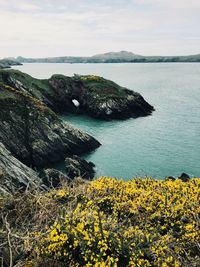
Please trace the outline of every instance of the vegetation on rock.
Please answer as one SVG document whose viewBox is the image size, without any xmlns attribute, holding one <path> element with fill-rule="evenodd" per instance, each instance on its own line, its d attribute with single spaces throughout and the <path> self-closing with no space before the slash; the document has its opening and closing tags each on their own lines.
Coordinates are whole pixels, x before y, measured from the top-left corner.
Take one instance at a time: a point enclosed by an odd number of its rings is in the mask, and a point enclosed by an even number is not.
<svg viewBox="0 0 200 267">
<path fill-rule="evenodd" d="M 21 266 L 49 266 L 53 267 L 72 266 L 120 267 L 131 266 L 167 266 L 200 266 L 200 251 L 199 242 L 200 230 L 199 226 L 200 216 L 200 179 L 194 178 L 186 182 L 179 179 L 174 181 L 170 180 L 164 181 L 147 178 L 143 179 L 138 178 L 127 181 L 118 180 L 113 178 L 102 177 L 96 180 L 88 182 L 78 179 L 71 184 L 66 184 L 57 190 L 53 189 L 46 193 L 32 192 L 26 192 L 20 196 L 9 198 L 0 198 L 0 211 L 2 215 L 0 240 L 4 245 L 0 247 L 5 266 L 9 266 L 10 260 Z"/>
</svg>

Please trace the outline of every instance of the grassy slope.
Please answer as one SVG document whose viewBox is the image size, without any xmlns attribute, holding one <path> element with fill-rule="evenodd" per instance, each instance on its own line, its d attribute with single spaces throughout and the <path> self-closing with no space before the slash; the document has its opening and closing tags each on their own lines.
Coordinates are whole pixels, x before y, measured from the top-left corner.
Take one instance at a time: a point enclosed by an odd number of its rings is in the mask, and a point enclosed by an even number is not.
<svg viewBox="0 0 200 267">
<path fill-rule="evenodd" d="M 200 260 L 199 240 L 200 232 L 199 226 L 200 208 L 200 179 L 192 179 L 188 182 L 177 181 L 159 181 L 148 178 L 124 181 L 104 177 L 91 182 L 86 182 L 80 179 L 75 180 L 73 184 L 65 185 L 59 189 L 53 189 L 46 193 L 28 191 L 17 196 L 6 198 L 0 198 L 0 211 L 4 220 L 0 230 L 0 239 L 4 246 L 4 259 L 7 254 L 7 260 L 9 264 L 9 257 L 8 228 L 10 233 L 9 238 L 12 245 L 12 256 L 18 255 L 18 263 L 22 262 L 20 266 L 41 266 L 45 267 L 84 266 L 109 267 L 126 266 L 199 266 Z"/>
<path fill-rule="evenodd" d="M 104 79 L 103 77 L 92 75 L 87 75 L 83 76 L 80 76 L 79 78 L 88 89 L 91 93 L 98 94 L 98 97 L 103 98 L 107 98 L 108 96 L 112 98 L 113 97 L 118 97 L 118 98 L 122 97 L 126 97 L 126 92 L 125 88 L 120 87 L 119 85 L 110 80 Z"/>
<path fill-rule="evenodd" d="M 56 74 L 51 77 L 52 80 L 57 79 L 63 80 L 63 83 L 67 84 L 65 85 L 67 86 L 72 84 L 70 83 L 77 81 L 81 81 L 86 85 L 93 91 L 102 91 L 102 89 L 111 88 L 113 92 L 109 92 L 107 91 L 101 93 L 108 95 L 106 94 L 112 93 L 116 95 L 119 93 L 120 94 L 125 94 L 125 91 L 119 89 L 121 88 L 121 87 L 112 81 L 103 78 L 98 76 L 91 75 L 81 76 L 77 75 L 73 77 L 68 77 L 63 75 L 57 74 Z M 4 82 L 5 77 L 8 76 L 15 79 L 16 80 L 20 81 L 28 90 L 30 90 L 34 88 L 39 90 L 42 92 L 47 92 L 51 91 L 51 87 L 48 79 L 37 79 L 25 73 L 13 69 L 11 70 L 0 70 L 0 82 Z"/>
<path fill-rule="evenodd" d="M 77 75 L 73 77 L 69 77 L 62 75 L 55 74 L 51 78 L 51 80 L 58 80 L 62 81 L 62 85 L 66 88 L 72 88 L 77 82 L 81 82 L 87 89 L 91 95 L 98 95 L 99 99 L 114 98 L 122 98 L 127 96 L 127 90 L 112 81 L 103 78 L 98 76 L 91 75 L 81 76 Z M 52 88 L 49 82 L 49 79 L 37 79 L 25 73 L 21 72 L 17 70 L 0 70 L 0 82 L 7 82 L 7 77 L 8 77 L 19 82 L 25 87 L 28 92 L 38 99 L 42 100 L 45 95 L 53 96 L 57 93 Z"/>
<path fill-rule="evenodd" d="M 6 76 L 10 77 L 22 83 L 27 89 L 27 91 L 28 91 L 34 95 L 36 97 L 40 99 L 41 98 L 43 93 L 45 92 L 49 94 L 51 93 L 51 87 L 50 87 L 47 79 L 37 79 L 25 73 L 21 72 L 17 70 L 11 69 L 13 70 L 0 70 L 0 80 L 1 82 L 5 82 Z"/>
<path fill-rule="evenodd" d="M 35 106 L 41 110 L 44 111 L 44 110 L 48 110 L 47 108 L 42 102 L 35 98 L 29 95 L 25 92 L 19 91 L 14 88 L 10 86 L 6 85 L 0 81 L 0 99 L 16 99 L 21 98 L 25 99 L 31 104 Z M 50 110 L 49 111 L 50 113 Z"/>
</svg>

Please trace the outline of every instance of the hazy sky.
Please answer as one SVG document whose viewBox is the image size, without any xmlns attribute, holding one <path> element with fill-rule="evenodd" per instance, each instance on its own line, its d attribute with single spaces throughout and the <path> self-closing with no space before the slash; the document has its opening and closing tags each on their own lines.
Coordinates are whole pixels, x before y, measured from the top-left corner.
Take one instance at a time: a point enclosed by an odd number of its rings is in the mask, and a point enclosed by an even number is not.
<svg viewBox="0 0 200 267">
<path fill-rule="evenodd" d="M 40 57 L 72 55 L 87 56 L 104 52 L 125 50 L 144 55 L 168 55 L 195 54 L 200 53 L 200 0 L 0 0 L 0 58 L 10 56 Z"/>
</svg>

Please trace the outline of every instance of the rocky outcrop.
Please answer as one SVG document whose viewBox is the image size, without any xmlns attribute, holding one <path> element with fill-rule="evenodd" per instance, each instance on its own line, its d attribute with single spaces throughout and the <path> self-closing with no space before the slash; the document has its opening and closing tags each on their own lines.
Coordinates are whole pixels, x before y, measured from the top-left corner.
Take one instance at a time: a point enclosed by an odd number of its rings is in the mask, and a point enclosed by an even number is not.
<svg viewBox="0 0 200 267">
<path fill-rule="evenodd" d="M 190 176 L 188 174 L 184 173 L 183 173 L 177 178 L 183 181 L 184 182 L 188 182 L 190 180 Z"/>
<path fill-rule="evenodd" d="M 24 163 L 29 166 L 43 167 L 64 159 L 67 155 L 80 154 L 97 148 L 100 144 L 98 141 L 89 135 L 84 133 L 68 124 L 62 122 L 55 113 L 38 100 L 30 96 L 25 92 L 21 90 L 19 91 L 1 83 L 0 86 L 0 139 L 9 151 L 10 150 L 15 157 Z"/>
<path fill-rule="evenodd" d="M 64 100 L 63 106 L 72 106 L 70 110 L 80 113 L 85 113 L 90 116 L 102 119 L 124 119 L 132 117 L 137 117 L 150 115 L 154 109 L 150 104 L 148 104 L 140 94 L 122 87 L 113 82 L 97 76 L 82 76 L 76 75 L 72 78 L 67 77 L 59 75 L 55 75 L 50 78 L 49 82 L 54 90 L 58 92 L 59 90 L 60 99 Z M 73 99 L 79 102 L 78 108 L 73 103 Z"/>
<path fill-rule="evenodd" d="M 150 104 L 146 102 L 140 94 L 122 87 L 111 81 L 101 77 L 89 75 L 85 76 L 76 75 L 72 77 L 68 77 L 63 75 L 53 75 L 49 80 L 40 80 L 18 71 L 14 70 L 0 71 L 0 81 L 15 88 L 20 91 L 26 92 L 30 95 L 38 99 L 57 112 L 79 113 L 102 119 L 124 119 L 132 117 L 146 116 L 151 114 L 154 109 Z"/>
<path fill-rule="evenodd" d="M 40 179 L 35 171 L 30 168 L 29 168 L 23 164 L 12 155 L 5 147 L 1 142 L 0 144 L 0 194 L 2 194 L 15 193 L 16 191 L 23 190 L 28 187 L 34 187 L 45 188 L 42 184 Z"/>
<path fill-rule="evenodd" d="M 88 162 L 85 160 L 75 155 L 73 157 L 69 157 L 65 159 L 65 163 L 66 171 L 67 175 L 72 178 L 79 177 L 90 179 L 92 179 L 94 176 L 95 172 L 94 168 L 95 166 L 92 162 Z"/>
</svg>

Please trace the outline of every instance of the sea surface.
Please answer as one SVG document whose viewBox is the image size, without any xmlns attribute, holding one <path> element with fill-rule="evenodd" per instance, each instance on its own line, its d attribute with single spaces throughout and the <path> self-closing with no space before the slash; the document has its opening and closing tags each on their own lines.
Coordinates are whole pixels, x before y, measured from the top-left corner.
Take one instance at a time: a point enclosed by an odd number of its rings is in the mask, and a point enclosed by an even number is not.
<svg viewBox="0 0 200 267">
<path fill-rule="evenodd" d="M 104 175 L 114 177 L 128 179 L 138 176 L 142 177 L 149 176 L 162 179 L 167 176 L 179 176 L 183 171 L 193 176 L 200 177 L 200 63 L 163 63 L 111 64 L 53 64 L 32 63 L 15 67 L 20 70 L 38 78 L 48 78 L 53 74 L 64 74 L 70 76 L 74 74 L 90 74 L 99 75 L 112 80 L 123 86 L 141 93 L 146 100 L 155 107 L 156 111 L 151 116 L 123 121 L 102 121 L 83 116 L 70 115 L 61 117 L 64 121 L 69 122 L 92 135 L 100 141 L 102 146 L 95 151 L 84 156 L 87 160 L 94 162 L 96 166 L 96 177 Z"/>
</svg>

